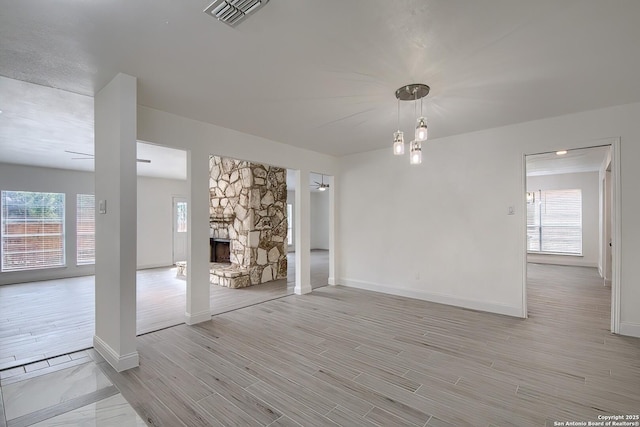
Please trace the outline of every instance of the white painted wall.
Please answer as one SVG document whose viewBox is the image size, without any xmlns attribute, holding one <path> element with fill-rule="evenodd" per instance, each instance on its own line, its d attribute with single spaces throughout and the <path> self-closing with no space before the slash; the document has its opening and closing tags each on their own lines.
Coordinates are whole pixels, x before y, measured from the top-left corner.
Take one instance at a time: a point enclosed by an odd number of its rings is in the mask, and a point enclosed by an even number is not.
<svg viewBox="0 0 640 427">
<path fill-rule="evenodd" d="M 187 181 L 178 180 L 142 177 L 138 177 L 138 185 L 137 240 L 137 257 L 138 269 L 159 267 L 172 265 L 173 243 L 173 209 L 172 200 L 174 196 L 184 197 L 188 194 Z"/>
<path fill-rule="evenodd" d="M 389 148 L 341 158 L 340 184 L 337 188 L 337 231 L 340 261 L 337 273 L 337 283 L 519 316 L 523 315 L 523 294 L 525 243 L 524 155 L 604 144 L 612 137 L 621 137 L 621 232 L 620 251 L 621 333 L 640 336 L 640 262 L 640 222 L 640 191 L 636 191 L 640 178 L 640 123 L 640 102 L 432 140 L 423 145 L 424 163 L 418 167 L 410 167 L 406 156 L 394 158 Z M 507 216 L 508 206 L 515 206 L 516 215 Z M 433 117 L 430 124 L 437 128 L 437 118 Z"/>
<path fill-rule="evenodd" d="M 329 194 L 330 190 L 322 192 L 311 192 L 311 249 L 320 249 L 329 250 Z"/>
<path fill-rule="evenodd" d="M 8 164 L 0 164 L 0 190 L 18 191 L 51 192 L 65 193 L 65 250 L 66 266 L 61 268 L 32 270 L 0 273 L 0 285 L 33 281 L 89 275 L 94 273 L 94 265 L 76 266 L 76 200 L 77 194 L 94 194 L 94 173 Z"/>
<path fill-rule="evenodd" d="M 593 267 L 598 266 L 600 236 L 599 235 L 599 176 L 598 172 L 587 172 L 585 173 L 577 173 L 535 176 L 527 176 L 527 191 L 550 190 L 580 189 L 582 193 L 582 256 L 566 256 L 543 254 L 528 254 L 528 262 Z"/>
</svg>

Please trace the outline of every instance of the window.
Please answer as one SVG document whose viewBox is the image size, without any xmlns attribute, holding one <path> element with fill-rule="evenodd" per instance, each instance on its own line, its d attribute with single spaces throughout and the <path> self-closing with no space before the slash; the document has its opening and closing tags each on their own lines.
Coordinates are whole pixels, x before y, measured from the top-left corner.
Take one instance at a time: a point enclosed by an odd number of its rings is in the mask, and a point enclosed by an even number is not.
<svg viewBox="0 0 640 427">
<path fill-rule="evenodd" d="M 569 190 L 541 190 L 527 193 L 527 247 L 529 252 L 582 255 L 582 198 L 580 189 L 571 189 Z"/>
<path fill-rule="evenodd" d="M 2 271 L 15 271 L 64 266 L 65 260 L 64 211 L 65 197 L 64 193 L 49 193 L 18 191 L 1 191 L 1 197 L 2 211 L 1 215 L 2 227 L 0 235 L 2 243 Z"/>
<path fill-rule="evenodd" d="M 176 202 L 176 232 L 182 233 L 187 232 L 187 202 Z"/>
<path fill-rule="evenodd" d="M 77 265 L 84 265 L 95 264 L 95 196 L 91 194 L 77 194 L 77 215 L 76 219 L 77 229 Z"/>
<path fill-rule="evenodd" d="M 292 204 L 287 204 L 287 235 L 288 245 L 293 245 L 293 241 L 292 224 L 293 223 Z"/>
</svg>

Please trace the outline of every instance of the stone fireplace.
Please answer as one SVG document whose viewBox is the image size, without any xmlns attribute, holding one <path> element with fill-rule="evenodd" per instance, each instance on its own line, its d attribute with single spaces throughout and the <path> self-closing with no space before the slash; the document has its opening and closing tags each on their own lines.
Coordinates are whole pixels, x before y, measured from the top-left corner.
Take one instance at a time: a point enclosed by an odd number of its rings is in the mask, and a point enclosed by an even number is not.
<svg viewBox="0 0 640 427">
<path fill-rule="evenodd" d="M 287 195 L 286 180 L 286 169 L 216 156 L 210 156 L 210 236 L 212 261 L 210 278 L 212 283 L 235 288 L 250 286 L 286 277 L 287 273 L 286 243 L 287 235 L 286 199 Z M 228 242 L 228 262 L 224 265 L 216 256 L 219 247 L 218 241 L 221 247 Z"/>
</svg>

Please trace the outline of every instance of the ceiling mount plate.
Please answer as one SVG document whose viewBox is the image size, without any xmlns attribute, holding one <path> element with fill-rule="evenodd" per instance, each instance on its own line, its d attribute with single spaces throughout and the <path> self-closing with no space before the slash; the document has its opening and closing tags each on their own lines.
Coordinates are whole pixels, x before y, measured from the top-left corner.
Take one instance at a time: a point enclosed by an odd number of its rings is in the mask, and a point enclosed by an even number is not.
<svg viewBox="0 0 640 427">
<path fill-rule="evenodd" d="M 422 84 L 410 84 L 401 87 L 395 91 L 395 95 L 398 100 L 407 101 L 411 101 L 422 98 L 428 95 L 430 88 L 428 85 Z"/>
</svg>

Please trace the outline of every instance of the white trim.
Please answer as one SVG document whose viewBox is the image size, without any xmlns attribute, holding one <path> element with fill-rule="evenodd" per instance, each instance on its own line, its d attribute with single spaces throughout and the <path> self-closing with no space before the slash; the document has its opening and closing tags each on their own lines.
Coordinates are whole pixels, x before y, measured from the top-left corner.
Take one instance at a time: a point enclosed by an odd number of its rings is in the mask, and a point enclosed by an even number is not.
<svg viewBox="0 0 640 427">
<path fill-rule="evenodd" d="M 538 264 L 550 264 L 554 265 L 575 266 L 583 267 L 598 268 L 597 262 L 589 262 L 582 259 L 568 258 L 561 258 L 563 259 L 556 258 L 552 255 L 543 255 L 539 256 L 538 254 L 528 254 L 527 259 L 529 263 Z"/>
<path fill-rule="evenodd" d="M 170 262 L 160 262 L 158 263 L 146 264 L 140 265 L 136 267 L 136 270 L 142 270 L 160 268 L 170 268 L 175 267 L 175 264 Z"/>
<path fill-rule="evenodd" d="M 621 333 L 621 317 L 620 308 L 621 302 L 620 291 L 621 285 L 620 281 L 621 275 L 621 259 L 620 252 L 622 236 L 621 229 L 621 189 L 620 185 L 621 181 L 620 168 L 621 160 L 620 156 L 621 146 L 621 140 L 619 137 L 612 140 L 611 147 L 612 177 L 612 202 L 611 206 L 612 224 L 612 260 L 611 313 L 611 333 Z"/>
<path fill-rule="evenodd" d="M 628 322 L 620 322 L 619 329 L 619 334 L 634 337 L 640 338 L 640 324 Z"/>
<path fill-rule="evenodd" d="M 337 283 L 335 277 L 329 277 L 328 280 L 328 285 L 335 286 Z"/>
<path fill-rule="evenodd" d="M 95 349 L 117 372 L 121 372 L 139 366 L 139 357 L 137 351 L 124 355 L 120 355 L 97 335 L 94 335 L 93 340 L 93 345 Z"/>
<path fill-rule="evenodd" d="M 516 317 L 522 317 L 522 311 L 521 307 L 508 306 L 502 304 L 459 298 L 454 296 L 399 288 L 388 285 L 351 279 L 341 279 L 339 283 L 344 286 L 388 294 L 428 301 L 448 305 L 498 314 Z"/>
<path fill-rule="evenodd" d="M 212 314 L 210 310 L 206 310 L 201 312 L 192 314 L 185 311 L 185 323 L 188 325 L 193 325 L 207 321 L 211 320 Z"/>
</svg>

